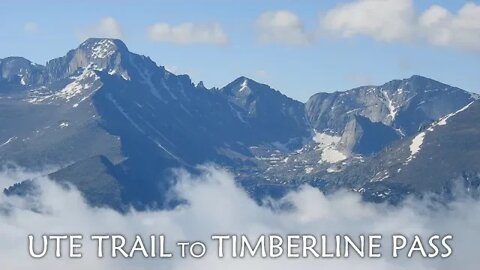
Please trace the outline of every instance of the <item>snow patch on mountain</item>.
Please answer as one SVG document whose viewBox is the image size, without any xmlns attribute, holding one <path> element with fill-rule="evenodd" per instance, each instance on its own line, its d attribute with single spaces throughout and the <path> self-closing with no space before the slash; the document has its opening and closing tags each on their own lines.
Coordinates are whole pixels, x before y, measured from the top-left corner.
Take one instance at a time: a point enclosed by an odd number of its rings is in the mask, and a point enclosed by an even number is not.
<svg viewBox="0 0 480 270">
<path fill-rule="evenodd" d="M 321 151 L 321 159 L 318 163 L 336 163 L 344 160 L 348 157 L 345 154 L 338 150 L 337 146 L 340 141 L 341 137 L 328 134 L 324 133 L 315 132 L 313 139 L 317 144 L 317 150 Z"/>
<path fill-rule="evenodd" d="M 101 59 L 109 57 L 114 54 L 116 45 L 111 40 L 105 39 L 94 44 L 92 48 L 92 57 L 97 59 Z"/>
<path fill-rule="evenodd" d="M 417 153 L 418 153 L 423 143 L 423 142 L 426 132 L 421 132 L 413 139 L 411 144 L 410 147 L 411 155 L 413 156 Z"/>
<path fill-rule="evenodd" d="M 176 160 L 182 163 L 184 162 L 178 157 L 174 154 L 168 150 L 159 142 L 157 140 L 153 140 L 156 145 L 170 156 Z"/>
<path fill-rule="evenodd" d="M 348 157 L 345 154 L 336 149 L 331 148 L 327 148 L 322 150 L 321 159 L 319 163 L 324 163 L 322 162 L 331 163 L 336 163 L 344 160 Z"/>
<path fill-rule="evenodd" d="M 70 126 L 70 123 L 67 121 L 62 121 L 59 125 L 60 128 L 66 128 Z"/>
<path fill-rule="evenodd" d="M 29 99 L 28 97 L 27 102 L 34 104 L 38 104 L 42 102 L 48 98 L 51 97 L 51 92 L 49 92 L 45 86 L 40 86 L 42 87 L 35 88 L 31 90 L 29 94 Z"/>
<path fill-rule="evenodd" d="M 393 100 L 389 97 L 387 92 L 386 91 L 382 91 L 384 97 L 387 103 L 388 104 L 386 104 L 389 110 L 389 115 L 387 115 L 391 118 L 389 119 L 393 122 L 394 121 L 396 116 L 398 112 L 398 108 L 394 106 Z"/>
<path fill-rule="evenodd" d="M 8 144 L 17 139 L 17 137 L 15 136 L 8 139 L 8 140 L 1 144 L 0 143 L 0 147 L 2 147 Z"/>
<path fill-rule="evenodd" d="M 119 74 L 122 79 L 126 81 L 130 81 L 131 80 L 130 77 L 126 71 L 119 73 L 117 69 L 113 69 L 108 72 L 109 75 L 115 75 Z"/>
<path fill-rule="evenodd" d="M 68 102 L 76 97 L 83 96 L 73 107 L 77 107 L 79 103 L 87 99 L 93 93 L 101 87 L 93 87 L 100 79 L 100 78 L 95 72 L 90 64 L 90 66 L 83 70 L 81 74 L 77 76 L 71 76 L 72 81 L 59 91 L 54 91 L 50 90 L 43 86 L 42 87 L 31 90 L 28 97 L 27 102 L 34 104 L 50 103 L 55 100 L 60 99 L 65 100 Z"/>
<path fill-rule="evenodd" d="M 452 117 L 459 113 L 465 111 L 472 103 L 473 105 L 473 101 L 471 102 L 462 108 L 455 112 L 451 113 L 440 119 L 440 120 L 436 125 L 442 126 L 447 124 L 447 120 Z"/>
<path fill-rule="evenodd" d="M 329 167 L 327 170 L 328 173 L 334 173 L 341 172 L 342 170 L 341 168 L 337 167 Z"/>
<path fill-rule="evenodd" d="M 390 177 L 389 171 L 388 170 L 385 170 L 378 172 L 374 177 L 370 182 L 378 182 L 383 181 L 388 178 Z"/>
<path fill-rule="evenodd" d="M 448 120 L 459 113 L 464 111 L 470 106 L 474 103 L 473 101 L 468 104 L 455 112 L 449 114 L 441 118 L 424 131 L 415 136 L 412 141 L 409 148 L 410 150 L 410 155 L 407 160 L 406 163 L 407 164 L 412 160 L 415 158 L 416 154 L 420 151 L 426 135 L 429 131 L 430 132 L 434 131 L 435 127 L 439 126 L 443 126 L 446 125 Z"/>
<path fill-rule="evenodd" d="M 341 137 L 339 136 L 330 135 L 325 133 L 320 133 L 315 131 L 315 133 L 313 137 L 313 139 L 319 146 L 320 147 L 324 148 L 322 147 L 334 146 L 340 141 Z"/>
<path fill-rule="evenodd" d="M 248 89 L 248 81 L 249 80 L 245 79 L 242 84 L 240 89 L 239 92 L 242 92 Z"/>
<path fill-rule="evenodd" d="M 86 90 L 88 90 L 92 88 L 94 82 L 99 79 L 95 72 L 89 69 L 85 69 L 79 77 L 73 77 L 74 81 L 69 84 L 62 89 L 53 96 L 57 97 L 62 98 L 68 101 L 70 101 L 72 98 L 82 94 Z M 86 82 L 87 79 L 92 79 L 88 82 Z"/>
<path fill-rule="evenodd" d="M 426 132 L 422 132 L 413 138 L 413 139 L 409 147 L 410 151 L 410 155 L 408 158 L 406 163 L 408 163 L 415 158 L 416 154 L 420 151 L 422 145 L 426 134 Z"/>
</svg>

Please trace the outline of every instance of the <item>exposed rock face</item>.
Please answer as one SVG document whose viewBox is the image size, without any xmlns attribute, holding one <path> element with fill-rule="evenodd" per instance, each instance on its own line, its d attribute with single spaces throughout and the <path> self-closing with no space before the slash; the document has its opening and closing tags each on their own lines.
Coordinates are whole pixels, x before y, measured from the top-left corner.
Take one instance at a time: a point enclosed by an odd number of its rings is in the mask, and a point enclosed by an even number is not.
<svg viewBox="0 0 480 270">
<path fill-rule="evenodd" d="M 31 85 L 36 85 L 45 82 L 45 68 L 42 66 L 34 64 L 28 60 L 24 58 L 20 57 L 8 57 L 10 58 L 0 59 L 0 87 L 3 87 L 0 91 L 6 88 L 17 86 L 20 87 L 25 87 Z"/>
<path fill-rule="evenodd" d="M 341 149 L 348 154 L 354 153 L 364 155 L 370 155 L 378 152 L 395 141 L 401 138 L 400 134 L 395 129 L 380 122 L 372 122 L 367 118 L 359 115 L 355 115 L 350 122 L 348 122 L 343 133 L 339 144 Z"/>
<path fill-rule="evenodd" d="M 473 100 L 471 94 L 463 90 L 440 83 L 430 79 L 419 76 L 414 76 L 408 79 L 391 81 L 381 86 L 369 86 L 352 89 L 345 92 L 321 93 L 313 95 L 306 104 L 307 116 L 314 128 L 320 131 L 329 131 L 335 133 L 342 133 L 352 114 L 366 117 L 372 122 L 380 122 L 396 129 L 408 136 L 414 134 L 423 126 L 430 123 L 442 116 L 461 107 L 470 100 Z"/>
<path fill-rule="evenodd" d="M 273 89 L 266 85 L 258 83 L 245 77 L 241 77 L 219 90 L 232 105 L 232 109 L 236 111 L 240 120 L 251 124 L 251 128 L 256 130 L 255 134 L 259 137 L 271 142 L 280 141 L 285 142 L 293 138 L 300 138 L 309 135 L 308 126 L 304 112 L 304 104 L 290 98 Z"/>
<path fill-rule="evenodd" d="M 153 201 L 163 201 L 163 195 L 170 184 L 168 180 L 171 168 L 180 167 L 191 168 L 200 163 L 213 162 L 234 168 L 246 163 L 253 165 L 255 159 L 248 146 L 276 143 L 290 147 L 299 147 L 303 138 L 310 134 L 304 114 L 304 105 L 283 95 L 270 87 L 242 77 L 223 89 L 207 89 L 201 84 L 195 86 L 187 75 L 173 75 L 146 57 L 131 53 L 121 41 L 110 39 L 89 39 L 63 57 L 49 61 L 46 67 L 38 66 L 41 78 L 33 85 L 23 86 L 15 80 L 10 80 L 13 87 L 24 87 L 15 99 L 0 99 L 2 129 L 0 133 L 0 161 L 12 161 L 30 168 L 36 168 L 51 164 L 66 166 L 65 170 L 72 170 L 78 162 L 89 160 L 88 164 L 99 161 L 90 157 L 103 156 L 111 162 L 116 169 L 126 172 L 116 176 L 126 192 L 121 197 L 134 204 L 145 205 Z M 244 82 L 248 84 L 245 97 L 232 92 Z M 13 65 L 3 65 L 8 61 L 2 60 L 2 65 L 8 69 L 5 74 L 17 73 Z"/>
<path fill-rule="evenodd" d="M 446 191 L 457 184 L 468 186 L 467 191 L 475 192 L 480 185 L 480 143 L 479 139 L 480 131 L 480 101 L 475 101 L 433 123 L 416 135 L 379 154 L 371 163 L 382 164 L 381 168 L 388 176 L 381 180 L 388 182 L 394 182 L 408 186 L 417 191 L 435 191 L 439 192 Z"/>
<path fill-rule="evenodd" d="M 27 168 L 39 168 L 53 164 L 63 168 L 50 177 L 77 185 L 93 204 L 113 206 L 120 209 L 128 203 L 140 208 L 149 206 L 164 207 L 168 190 L 172 184 L 171 169 L 180 167 L 195 171 L 195 165 L 212 162 L 231 169 L 239 181 L 253 194 L 282 194 L 286 189 L 307 183 L 327 191 L 339 188 L 367 189 L 366 183 L 394 178 L 396 173 L 388 168 L 393 164 L 402 164 L 410 158 L 408 167 L 422 159 L 422 150 L 414 159 L 407 148 L 399 146 L 414 137 L 416 144 L 429 138 L 429 133 L 422 134 L 423 130 L 440 117 L 454 113 L 475 99 L 470 93 L 417 75 L 408 79 L 392 81 L 381 86 L 365 86 L 342 92 L 316 94 L 305 104 L 287 97 L 266 85 L 241 77 L 221 89 L 208 89 L 201 83 L 194 85 L 188 76 L 172 74 L 147 57 L 131 53 L 122 41 L 113 39 L 88 39 L 77 48 L 68 52 L 65 56 L 49 61 L 46 66 L 35 65 L 22 58 L 0 59 L 0 162 L 12 161 Z M 389 160 L 388 154 L 382 154 L 386 146 L 400 161 Z M 463 171 L 475 173 L 477 168 L 469 163 Z M 370 184 L 368 190 L 379 192 L 378 186 Z M 397 187 L 403 176 L 392 185 Z M 443 140 L 440 145 L 450 145 Z M 14 193 L 23 194 L 17 189 Z"/>
<path fill-rule="evenodd" d="M 130 54 L 126 46 L 122 41 L 114 39 L 89 39 L 82 43 L 77 49 L 69 51 L 66 56 L 51 60 L 47 62 L 46 69 L 48 71 L 49 79 L 54 80 L 65 78 L 74 74 L 80 69 L 84 69 L 88 67 L 98 70 L 106 70 L 107 72 L 114 73 L 114 72 L 126 75 L 124 65 L 129 63 Z"/>
</svg>

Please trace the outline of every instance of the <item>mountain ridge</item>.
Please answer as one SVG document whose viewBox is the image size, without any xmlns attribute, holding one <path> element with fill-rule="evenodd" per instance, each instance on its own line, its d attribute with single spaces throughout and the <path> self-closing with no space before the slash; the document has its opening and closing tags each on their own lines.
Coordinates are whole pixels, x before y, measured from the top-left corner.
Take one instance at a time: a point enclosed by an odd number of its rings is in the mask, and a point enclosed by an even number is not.
<svg viewBox="0 0 480 270">
<path fill-rule="evenodd" d="M 201 83 L 195 85 L 188 75 L 175 75 L 146 57 L 131 52 L 121 40 L 95 38 L 87 40 L 64 56 L 53 59 L 44 66 L 36 65 L 17 59 L 16 65 L 5 65 L 5 60 L 0 60 L 0 121 L 3 125 L 0 135 L 0 162 L 13 161 L 28 168 L 38 168 L 46 164 L 61 165 L 58 175 L 68 175 L 71 183 L 83 183 L 83 192 L 88 193 L 104 204 L 110 203 L 98 197 L 86 183 L 118 187 L 115 201 L 110 202 L 116 206 L 123 203 L 144 207 L 150 204 L 162 205 L 171 184 L 172 168 L 182 167 L 194 171 L 196 165 L 212 162 L 228 168 L 235 174 L 239 182 L 254 193 L 269 193 L 259 190 L 264 186 L 279 188 L 308 183 L 326 190 L 344 183 L 346 188 L 354 188 L 349 178 L 339 181 L 335 176 L 379 153 L 387 147 L 419 133 L 423 127 L 444 116 L 455 112 L 475 99 L 469 92 L 420 76 L 413 76 L 407 79 L 391 81 L 379 86 L 364 86 L 341 92 L 315 94 L 305 103 L 292 99 L 267 85 L 242 76 L 221 88 L 206 89 Z M 83 180 L 71 178 L 85 163 L 99 170 L 82 174 Z M 355 176 L 363 179 L 367 174 Z M 106 183 L 94 183 L 98 179 Z"/>
</svg>

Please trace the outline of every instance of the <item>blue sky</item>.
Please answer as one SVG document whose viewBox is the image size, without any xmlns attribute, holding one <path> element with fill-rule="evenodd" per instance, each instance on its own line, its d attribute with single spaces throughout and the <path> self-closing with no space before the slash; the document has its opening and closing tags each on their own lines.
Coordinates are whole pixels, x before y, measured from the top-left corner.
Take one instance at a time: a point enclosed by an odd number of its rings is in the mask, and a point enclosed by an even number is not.
<svg viewBox="0 0 480 270">
<path fill-rule="evenodd" d="M 268 84 L 289 96 L 305 102 L 315 92 L 343 90 L 366 84 L 381 84 L 392 79 L 408 77 L 416 73 L 475 92 L 480 91 L 480 11 L 480 3 L 476 1 L 388 0 L 313 1 L 305 0 L 250 1 L 208 0 L 146 1 L 51 1 L 7 1 L 0 2 L 0 58 L 11 56 L 22 56 L 41 64 L 50 59 L 64 55 L 68 50 L 77 47 L 86 36 L 113 36 L 122 38 L 131 51 L 149 56 L 160 65 L 164 65 L 175 73 L 188 73 L 196 83 L 202 79 L 208 87 L 220 87 L 243 75 Z M 153 31 L 155 25 L 164 31 Z"/>
</svg>

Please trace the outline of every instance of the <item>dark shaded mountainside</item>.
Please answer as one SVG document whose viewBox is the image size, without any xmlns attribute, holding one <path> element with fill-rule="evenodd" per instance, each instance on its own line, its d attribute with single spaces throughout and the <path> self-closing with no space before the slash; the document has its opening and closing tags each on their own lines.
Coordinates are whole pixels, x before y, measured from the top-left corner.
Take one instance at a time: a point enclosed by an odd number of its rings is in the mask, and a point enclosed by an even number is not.
<svg viewBox="0 0 480 270">
<path fill-rule="evenodd" d="M 50 177 L 58 182 L 75 184 L 93 205 L 108 205 L 118 208 L 131 204 L 140 208 L 147 206 L 165 207 L 167 190 L 172 184 L 172 168 L 185 168 L 194 172 L 197 165 L 210 162 L 229 168 L 241 184 L 256 197 L 266 194 L 275 195 L 289 188 L 308 183 L 328 191 L 344 187 L 382 198 L 392 191 L 385 183 L 400 183 L 402 187 L 420 191 L 436 191 L 446 187 L 450 180 L 461 178 L 473 184 L 476 180 L 478 155 L 474 133 L 478 128 L 476 95 L 417 75 L 405 80 L 395 80 L 380 86 L 366 86 L 342 92 L 320 93 L 311 97 L 306 104 L 296 101 L 265 85 L 242 76 L 221 89 L 206 89 L 201 82 L 195 86 L 187 75 L 174 75 L 147 57 L 131 53 L 122 41 L 113 39 L 88 39 L 77 48 L 43 66 L 34 64 L 24 58 L 14 57 L 0 59 L 0 162 L 12 162 L 30 169 L 38 169 L 48 165 L 60 166 Z M 451 172 L 424 181 L 427 173 L 416 166 L 434 169 L 436 165 Z M 438 141 L 438 148 L 431 148 L 434 140 L 445 140 L 461 134 L 463 143 L 470 142 L 473 147 L 462 147 L 451 142 Z M 405 161 L 413 141 L 418 144 L 418 136 L 424 133 L 423 143 L 409 161 Z M 30 182 L 24 182 L 5 191 L 10 194 L 19 194 Z M 429 126 L 446 116 L 450 116 L 444 125 L 439 125 L 427 132 Z M 459 160 L 469 157 L 470 162 L 460 166 Z M 430 157 L 440 160 L 436 164 Z"/>
</svg>

